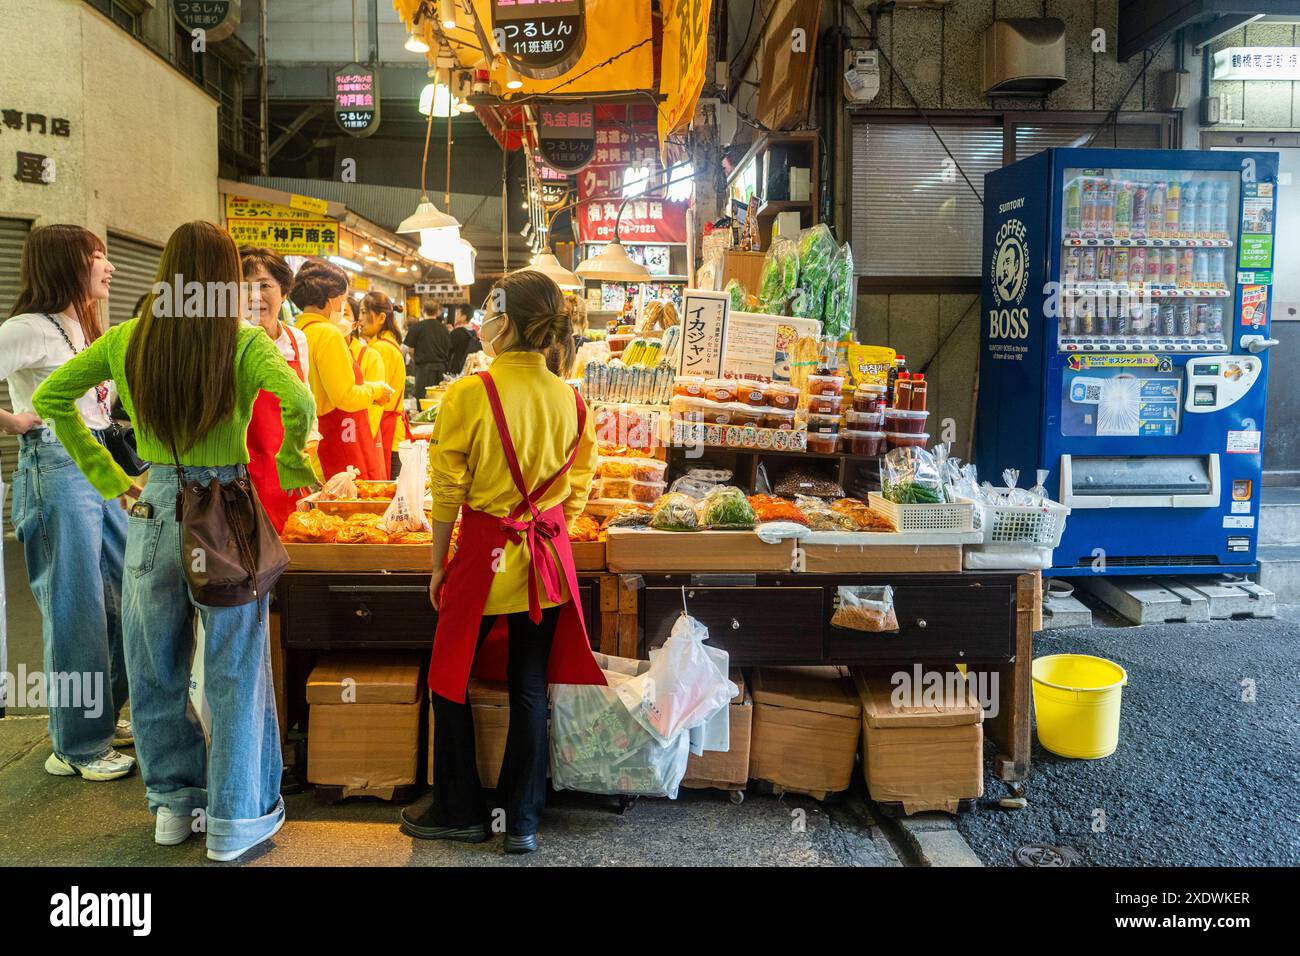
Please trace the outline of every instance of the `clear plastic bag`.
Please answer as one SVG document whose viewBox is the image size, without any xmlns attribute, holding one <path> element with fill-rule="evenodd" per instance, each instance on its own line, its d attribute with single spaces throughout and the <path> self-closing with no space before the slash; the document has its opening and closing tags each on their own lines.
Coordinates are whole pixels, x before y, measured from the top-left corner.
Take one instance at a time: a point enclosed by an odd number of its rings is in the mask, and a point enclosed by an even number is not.
<svg viewBox="0 0 1300 956">
<path fill-rule="evenodd" d="M 795 242 L 787 238 L 778 237 L 773 240 L 765 260 L 761 275 L 758 295 L 760 311 L 768 314 L 783 315 L 798 286 L 799 272 L 799 250 Z"/>
<path fill-rule="evenodd" d="M 898 631 L 899 627 L 894 608 L 893 589 L 889 586 L 840 586 L 837 593 L 836 608 L 831 619 L 832 626 L 845 629 L 869 632 L 885 632 Z"/>
<path fill-rule="evenodd" d="M 359 496 L 356 483 L 360 475 L 360 470 L 353 466 L 348 466 L 345 470 L 330 477 L 324 484 L 317 500 L 327 501 L 332 500 L 355 499 Z"/>
<path fill-rule="evenodd" d="M 681 733 L 667 742 L 659 741 L 636 720 L 617 694 L 618 687 L 652 668 L 651 662 L 595 655 L 610 686 L 554 684 L 551 689 L 550 768 L 553 788 L 593 793 L 668 797 L 675 800 L 689 757 L 689 733 Z"/>
<path fill-rule="evenodd" d="M 931 452 L 919 447 L 900 447 L 889 451 L 881 461 L 881 482 L 883 498 L 898 504 L 945 503 L 946 496 L 938 462 Z"/>
<path fill-rule="evenodd" d="M 682 493 L 669 493 L 660 498 L 654 507 L 651 518 L 650 527 L 656 530 L 685 531 L 699 531 L 699 524 L 695 508 L 696 500 Z"/>
<path fill-rule="evenodd" d="M 853 315 L 857 286 L 852 249 L 849 243 L 845 243 L 836 253 L 831 263 L 829 280 L 822 317 L 824 335 L 840 340 L 848 338 L 853 329 Z"/>
<path fill-rule="evenodd" d="M 667 744 L 676 737 L 705 722 L 721 708 L 725 708 L 739 689 L 718 666 L 703 644 L 708 638 L 708 629 L 698 620 L 683 614 L 675 623 L 669 637 L 646 671 L 618 685 L 614 691 L 635 720 L 659 742 Z"/>
<path fill-rule="evenodd" d="M 700 523 L 704 528 L 720 530 L 749 530 L 755 526 L 755 513 L 740 488 L 729 486 L 720 486 L 709 492 L 697 507 L 697 515 Z"/>
<path fill-rule="evenodd" d="M 799 287 L 804 294 L 795 298 L 791 313 L 798 317 L 822 320 L 827 290 L 830 284 L 833 261 L 839 249 L 827 225 L 820 223 L 800 232 L 798 242 L 799 266 Z M 825 329 L 822 334 L 830 334 Z"/>
<path fill-rule="evenodd" d="M 399 445 L 400 474 L 397 480 L 395 494 L 384 514 L 381 526 L 388 533 L 430 531 L 431 527 L 424 509 L 424 481 L 428 468 L 428 443 L 424 441 L 404 442 Z"/>
<path fill-rule="evenodd" d="M 808 520 L 809 528 L 814 531 L 858 531 L 857 524 L 851 516 L 832 509 L 829 503 L 824 499 L 802 495 L 796 497 L 795 504 Z"/>
<path fill-rule="evenodd" d="M 748 294 L 743 285 L 738 280 L 733 278 L 726 285 L 725 290 L 729 296 L 731 301 L 731 310 L 739 312 L 748 312 Z"/>
</svg>

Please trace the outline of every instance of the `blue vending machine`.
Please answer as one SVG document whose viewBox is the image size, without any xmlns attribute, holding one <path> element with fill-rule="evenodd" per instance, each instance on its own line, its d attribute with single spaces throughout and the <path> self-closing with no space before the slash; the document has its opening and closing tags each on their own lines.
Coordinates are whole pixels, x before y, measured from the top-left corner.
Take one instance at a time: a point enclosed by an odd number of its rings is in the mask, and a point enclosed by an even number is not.
<svg viewBox="0 0 1300 956">
<path fill-rule="evenodd" d="M 1049 575 L 1254 572 L 1265 417 L 1277 169 L 1276 153 L 1085 149 L 1051 149 L 986 175 L 981 347 L 975 459 L 982 479 L 1001 486 L 1004 468 L 1020 469 L 1020 487 L 1030 487 L 1039 468 L 1049 473 L 1045 486 L 1073 509 Z"/>
</svg>

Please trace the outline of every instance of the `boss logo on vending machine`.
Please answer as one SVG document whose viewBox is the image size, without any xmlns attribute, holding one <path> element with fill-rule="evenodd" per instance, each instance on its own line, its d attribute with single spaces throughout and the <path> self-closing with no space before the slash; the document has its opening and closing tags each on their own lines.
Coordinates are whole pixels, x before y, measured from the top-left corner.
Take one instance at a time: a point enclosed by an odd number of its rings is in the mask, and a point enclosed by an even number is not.
<svg viewBox="0 0 1300 956">
<path fill-rule="evenodd" d="M 1001 226 L 997 233 L 991 269 L 991 290 L 996 307 L 989 312 L 989 333 L 991 338 L 1026 338 L 1028 334 L 1028 308 L 1020 307 L 1027 289 L 1027 261 L 1026 228 L 1019 219 L 1010 219 Z"/>
</svg>

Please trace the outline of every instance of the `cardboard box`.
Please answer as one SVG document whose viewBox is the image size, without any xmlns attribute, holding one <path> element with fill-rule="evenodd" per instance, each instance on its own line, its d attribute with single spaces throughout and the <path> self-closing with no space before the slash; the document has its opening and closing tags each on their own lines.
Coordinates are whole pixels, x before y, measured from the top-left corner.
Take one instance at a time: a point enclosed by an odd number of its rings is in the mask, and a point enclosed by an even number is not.
<svg viewBox="0 0 1300 956">
<path fill-rule="evenodd" d="M 481 785 L 490 789 L 496 787 L 504 758 L 510 715 L 508 684 L 470 678 L 467 699 L 472 709 L 475 735 L 476 759 Z M 427 782 L 432 785 L 434 778 L 433 746 L 435 723 L 431 701 L 429 710 L 428 761 Z"/>
<path fill-rule="evenodd" d="M 955 812 L 961 799 L 977 798 L 983 794 L 982 708 L 966 686 L 964 700 L 957 703 L 895 707 L 890 672 L 855 669 L 853 675 L 863 714 L 863 772 L 871 797 L 876 801 L 901 803 L 906 814 L 937 810 Z"/>
<path fill-rule="evenodd" d="M 860 734 L 861 704 L 846 667 L 831 666 L 767 667 L 753 669 L 751 690 L 754 706 L 749 776 L 768 781 L 786 789 L 820 797 L 849 788 Z"/>
<path fill-rule="evenodd" d="M 794 560 L 794 545 L 791 539 L 775 544 L 766 544 L 753 531 L 710 531 L 682 532 L 611 528 L 606 542 L 608 567 L 611 572 L 644 573 L 694 571 L 701 572 L 720 571 L 789 573 Z"/>
<path fill-rule="evenodd" d="M 751 737 L 754 707 L 741 671 L 733 668 L 728 675 L 740 690 L 729 705 L 730 749 L 726 752 L 706 751 L 701 755 L 689 755 L 685 777 L 680 785 L 690 788 L 711 788 L 726 789 L 743 788 L 749 779 Z"/>
<path fill-rule="evenodd" d="M 344 787 L 348 791 L 375 791 L 412 784 L 416 782 L 423 692 L 420 679 L 423 657 L 408 655 L 378 655 L 371 653 L 342 653 L 323 656 L 307 680 L 307 701 L 310 706 L 308 740 L 308 779 L 311 783 Z"/>
</svg>

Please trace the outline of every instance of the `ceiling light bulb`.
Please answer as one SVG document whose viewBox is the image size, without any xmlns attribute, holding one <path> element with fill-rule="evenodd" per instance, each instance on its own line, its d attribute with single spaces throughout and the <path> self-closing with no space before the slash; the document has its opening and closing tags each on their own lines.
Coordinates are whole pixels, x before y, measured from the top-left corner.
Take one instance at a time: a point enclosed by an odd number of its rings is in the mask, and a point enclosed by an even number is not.
<svg viewBox="0 0 1300 956">
<path fill-rule="evenodd" d="M 428 44 L 421 38 L 416 36 L 415 34 L 411 34 L 407 39 L 404 45 L 404 49 L 413 53 L 424 54 L 428 52 L 430 48 Z"/>
<path fill-rule="evenodd" d="M 456 12 L 456 5 L 454 0 L 439 0 L 438 6 L 439 10 L 439 17 L 442 27 L 447 30 L 455 29 L 457 27 Z"/>
</svg>

